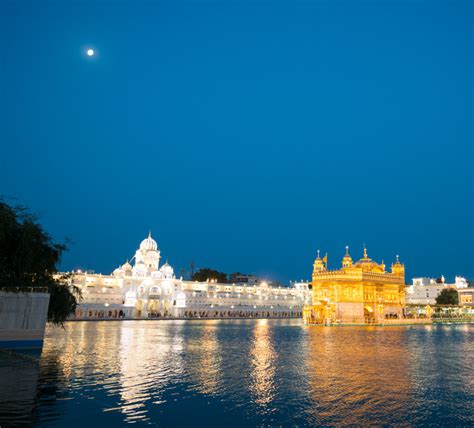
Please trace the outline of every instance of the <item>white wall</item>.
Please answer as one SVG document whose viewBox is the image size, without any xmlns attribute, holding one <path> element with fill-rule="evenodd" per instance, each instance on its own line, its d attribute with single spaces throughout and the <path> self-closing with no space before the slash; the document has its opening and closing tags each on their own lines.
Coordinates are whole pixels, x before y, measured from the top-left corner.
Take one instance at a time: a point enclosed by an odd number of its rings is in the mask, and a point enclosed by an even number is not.
<svg viewBox="0 0 474 428">
<path fill-rule="evenodd" d="M 48 293 L 17 293 L 0 291 L 0 347 L 16 347 L 15 342 L 21 347 L 27 347 L 27 341 L 35 342 L 35 348 L 43 340 L 49 302 L 50 297 Z"/>
</svg>

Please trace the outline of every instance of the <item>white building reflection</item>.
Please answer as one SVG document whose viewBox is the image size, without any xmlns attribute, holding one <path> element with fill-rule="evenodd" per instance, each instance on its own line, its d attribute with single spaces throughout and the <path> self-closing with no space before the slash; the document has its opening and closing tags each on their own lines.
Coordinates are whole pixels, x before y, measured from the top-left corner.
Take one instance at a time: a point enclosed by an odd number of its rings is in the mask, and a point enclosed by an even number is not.
<svg viewBox="0 0 474 428">
<path fill-rule="evenodd" d="M 151 400 L 159 404 L 163 403 L 161 392 L 171 380 L 184 375 L 184 365 L 181 357 L 183 349 L 182 323 L 160 323 L 159 328 L 153 323 L 130 322 L 121 324 L 121 331 L 119 352 L 120 356 L 119 393 L 121 398 L 119 407 L 120 411 L 126 415 L 126 421 L 129 422 L 146 419 Z M 152 335 L 153 341 L 149 340 Z M 106 410 L 116 410 L 112 408 Z"/>
<path fill-rule="evenodd" d="M 214 395 L 219 393 L 222 383 L 222 351 L 219 345 L 217 334 L 219 321 L 207 321 L 201 325 L 196 326 L 196 331 L 192 338 L 187 341 L 185 349 L 185 362 L 192 385 L 191 389 L 203 394 L 210 395 Z"/>
<path fill-rule="evenodd" d="M 266 406 L 274 399 L 275 391 L 275 367 L 276 353 L 272 342 L 271 331 L 268 320 L 263 319 L 256 322 L 253 332 L 253 338 L 251 350 L 251 363 L 252 367 L 251 374 L 251 383 L 250 388 L 255 403 L 261 406 Z"/>
<path fill-rule="evenodd" d="M 54 375 L 59 378 L 59 389 L 63 389 L 73 396 L 79 390 L 84 398 L 95 400 L 103 412 L 121 412 L 126 422 L 145 421 L 149 419 L 149 414 L 152 404 L 164 403 L 163 392 L 174 380 L 185 377 L 184 363 L 182 357 L 184 350 L 182 329 L 183 321 L 146 323 L 133 321 L 125 322 L 118 321 L 102 323 L 75 322 L 66 324 L 66 329 L 52 327 L 48 328 L 48 335 L 55 338 L 46 342 L 43 354 L 44 368 L 54 367 L 58 372 Z M 97 399 L 95 391 L 99 388 L 103 390 L 106 398 Z"/>
</svg>

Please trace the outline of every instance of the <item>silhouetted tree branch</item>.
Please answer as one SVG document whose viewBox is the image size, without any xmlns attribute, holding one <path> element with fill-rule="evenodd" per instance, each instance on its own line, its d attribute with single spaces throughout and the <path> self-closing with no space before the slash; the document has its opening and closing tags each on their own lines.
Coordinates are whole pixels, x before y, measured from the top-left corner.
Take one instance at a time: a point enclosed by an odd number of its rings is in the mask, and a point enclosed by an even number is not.
<svg viewBox="0 0 474 428">
<path fill-rule="evenodd" d="M 71 278 L 67 275 L 58 275 L 58 266 L 63 252 L 67 250 L 66 244 L 55 243 L 50 236 L 37 221 L 37 217 L 29 212 L 25 206 L 10 206 L 4 200 L 0 199 L 0 288 L 7 290 L 22 290 L 30 287 L 35 288 L 47 288 L 50 294 L 50 302 L 48 312 L 48 321 L 58 324 L 62 324 L 70 314 L 74 312 L 81 297 L 79 289 L 71 285 Z"/>
</svg>

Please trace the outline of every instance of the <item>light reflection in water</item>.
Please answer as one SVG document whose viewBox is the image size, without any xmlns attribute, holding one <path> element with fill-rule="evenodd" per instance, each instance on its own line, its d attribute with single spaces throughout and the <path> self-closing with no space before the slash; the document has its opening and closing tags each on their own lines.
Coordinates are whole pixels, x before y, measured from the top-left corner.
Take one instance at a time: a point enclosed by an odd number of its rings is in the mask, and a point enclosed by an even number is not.
<svg viewBox="0 0 474 428">
<path fill-rule="evenodd" d="M 109 392 L 113 394 L 118 391 L 121 399 L 118 407 L 112 407 L 104 410 L 111 411 L 118 409 L 126 415 L 125 421 L 130 422 L 148 419 L 149 402 L 164 404 L 165 400 L 161 394 L 162 389 L 170 380 L 169 375 L 184 377 L 184 367 L 182 363 L 183 337 L 180 333 L 183 326 L 182 322 L 175 325 L 164 322 L 157 330 L 152 332 L 153 338 L 150 337 L 150 329 L 140 322 L 133 323 L 125 323 L 121 326 L 119 387 L 114 386 Z"/>
<path fill-rule="evenodd" d="M 377 418 L 387 413 L 400 412 L 407 401 L 409 390 L 409 382 L 407 368 L 408 349 L 403 345 L 405 329 L 392 328 L 388 329 L 363 328 L 364 340 L 360 340 L 360 328 L 340 327 L 338 332 L 334 335 L 334 327 L 308 328 L 308 351 L 306 357 L 308 387 L 313 405 L 307 409 L 310 418 L 320 425 L 334 422 L 346 425 L 356 425 L 367 415 Z M 350 414 L 343 410 L 352 409 Z"/>
<path fill-rule="evenodd" d="M 220 351 L 217 337 L 218 321 L 214 321 L 202 325 L 197 328 L 196 337 L 187 344 L 186 349 L 187 354 L 185 363 L 188 367 L 193 385 L 192 389 L 203 394 L 212 395 L 216 394 L 220 391 L 221 375 L 221 351 Z"/>
<path fill-rule="evenodd" d="M 93 420 L 95 425 L 119 425 L 125 423 L 149 424 L 163 426 L 186 426 L 205 420 L 207 426 L 286 426 L 345 425 L 443 425 L 470 426 L 474 425 L 474 378 L 471 373 L 474 362 L 474 326 L 453 326 L 369 328 L 360 327 L 316 328 L 303 327 L 298 320 L 268 320 L 211 321 L 81 322 L 68 323 L 64 328 L 49 328 L 39 372 L 17 364 L 11 368 L 3 366 L 0 381 L 0 425 L 6 426 L 20 420 L 31 420 L 38 426 L 82 426 Z"/>
<path fill-rule="evenodd" d="M 275 391 L 274 379 L 275 373 L 275 363 L 276 355 L 273 346 L 271 336 L 271 330 L 268 321 L 264 319 L 256 322 L 253 331 L 253 338 L 251 351 L 250 355 L 252 368 L 250 388 L 256 403 L 264 407 L 273 400 Z"/>
<path fill-rule="evenodd" d="M 125 421 L 130 422 L 146 418 L 146 403 L 150 398 L 146 381 L 149 376 L 149 369 L 146 362 L 153 358 L 154 351 L 159 348 L 165 348 L 167 344 L 162 342 L 153 347 L 147 342 L 147 338 L 143 329 L 138 326 L 134 328 L 125 324 L 121 330 L 120 351 L 120 377 L 118 390 L 121 400 L 119 407 L 120 411 L 126 415 Z M 158 364 L 161 363 L 164 351 L 155 356 Z M 104 409 L 107 411 L 113 411 L 115 407 Z M 117 389 L 113 388 L 109 393 L 115 393 Z"/>
</svg>

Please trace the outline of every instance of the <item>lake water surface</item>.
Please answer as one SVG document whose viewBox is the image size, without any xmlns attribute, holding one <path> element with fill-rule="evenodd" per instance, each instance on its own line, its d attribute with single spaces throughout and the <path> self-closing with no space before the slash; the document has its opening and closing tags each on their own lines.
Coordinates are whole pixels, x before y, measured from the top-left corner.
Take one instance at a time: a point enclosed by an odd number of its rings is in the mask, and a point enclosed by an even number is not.
<svg viewBox="0 0 474 428">
<path fill-rule="evenodd" d="M 207 321 L 158 321 L 70 322 L 62 328 L 49 328 L 40 364 L 4 356 L 0 358 L 0 423 L 2 427 L 23 423 L 38 426 L 90 427 L 128 424 L 174 427 L 311 426 L 322 425 L 474 426 L 474 325 L 413 326 L 399 327 L 304 327 L 300 320 L 211 320 Z"/>
</svg>

